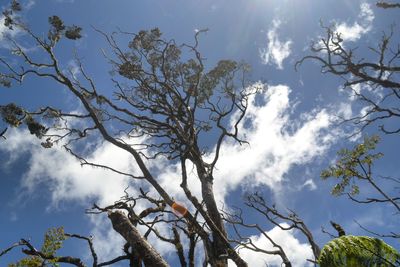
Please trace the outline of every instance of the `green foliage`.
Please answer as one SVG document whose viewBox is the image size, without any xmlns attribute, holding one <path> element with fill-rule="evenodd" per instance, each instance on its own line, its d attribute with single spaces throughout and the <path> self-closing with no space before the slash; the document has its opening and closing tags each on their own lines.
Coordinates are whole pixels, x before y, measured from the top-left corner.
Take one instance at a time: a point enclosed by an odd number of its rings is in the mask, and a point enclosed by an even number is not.
<svg viewBox="0 0 400 267">
<path fill-rule="evenodd" d="M 182 56 L 184 48 L 189 48 L 184 45 L 178 46 L 174 40 L 169 41 L 162 39 L 162 34 L 158 28 L 156 28 L 146 31 L 140 31 L 128 45 L 129 50 L 118 55 L 121 62 L 116 64 L 116 71 L 122 76 L 137 83 L 136 95 L 146 102 L 161 98 L 173 90 L 182 90 L 191 96 L 196 97 L 198 104 L 204 103 L 216 90 L 220 89 L 220 93 L 226 96 L 231 96 L 235 89 L 234 84 L 235 73 L 244 69 L 244 65 L 231 60 L 220 60 L 216 66 L 206 74 L 197 50 L 193 58 L 185 54 L 185 58 Z M 155 85 L 151 88 L 149 85 Z M 188 49 L 193 52 L 192 48 Z"/>
<path fill-rule="evenodd" d="M 31 134 L 35 134 L 38 138 L 42 138 L 46 133 L 48 129 L 44 126 L 38 122 L 21 108 L 13 103 L 11 103 L 4 106 L 0 106 L 0 115 L 5 122 L 10 125 L 14 127 L 18 127 L 24 122 L 27 126 Z"/>
<path fill-rule="evenodd" d="M 74 40 L 80 39 L 82 37 L 81 32 L 82 28 L 75 25 L 67 27 L 67 28 L 64 35 L 67 39 Z"/>
<path fill-rule="evenodd" d="M 204 98 L 207 98 L 212 95 L 213 91 L 220 83 L 224 84 L 223 88 L 225 89 L 224 93 L 228 95 L 234 92 L 233 84 L 233 80 L 234 76 L 233 74 L 238 68 L 238 63 L 234 61 L 230 60 L 222 60 L 218 62 L 216 67 L 203 76 L 201 81 L 200 86 L 204 91 Z"/>
<path fill-rule="evenodd" d="M 68 39 L 75 40 L 82 38 L 81 33 L 82 28 L 75 25 L 69 26 L 65 26 L 63 21 L 62 21 L 60 17 L 56 16 L 52 16 L 50 17 L 49 18 L 49 23 L 51 27 L 48 33 L 48 39 L 52 41 L 54 43 L 53 44 L 58 42 L 61 38 L 62 34 L 63 35 Z"/>
<path fill-rule="evenodd" d="M 12 26 L 14 22 L 12 18 L 12 12 L 9 10 L 5 10 L 4 12 L 3 10 L 4 22 L 4 26 L 11 30 L 13 29 L 13 26 Z"/>
<path fill-rule="evenodd" d="M 400 262 L 400 254 L 392 247 L 379 239 L 365 236 L 353 236 L 347 235 L 332 240 L 325 245 L 322 250 L 318 260 L 321 267 L 364 267 L 362 266 L 374 267 L 399 266 Z"/>
<path fill-rule="evenodd" d="M 16 14 L 22 10 L 22 7 L 18 0 L 12 0 L 9 8 L 7 8 L 3 10 L 2 14 L 4 18 L 4 26 L 11 30 L 13 30 L 13 25 L 14 25 L 19 22 L 19 18 Z"/>
<path fill-rule="evenodd" d="M 363 143 L 357 145 L 351 150 L 347 149 L 343 149 L 338 152 L 339 160 L 333 165 L 321 173 L 321 179 L 327 179 L 332 177 L 340 180 L 334 187 L 332 191 L 332 195 L 339 195 L 345 192 L 345 190 L 350 186 L 349 194 L 356 195 L 359 193 L 359 188 L 355 183 L 354 179 L 366 180 L 371 178 L 371 173 L 370 171 L 374 161 L 382 157 L 383 153 L 371 153 L 371 151 L 375 149 L 379 140 L 379 136 L 374 136 L 370 137 L 365 137 Z"/>
<path fill-rule="evenodd" d="M 13 103 L 11 103 L 4 106 L 0 106 L 0 114 L 3 120 L 8 124 L 14 127 L 18 127 L 21 123 L 23 119 L 25 116 L 25 111 L 21 108 Z"/>
<path fill-rule="evenodd" d="M 4 18 L 4 26 L 11 30 L 13 30 L 13 25 L 18 21 L 18 17 L 15 14 L 22 10 L 21 6 L 19 2 L 15 0 L 13 0 L 11 3 L 10 7 L 3 10 L 2 14 Z"/>
<path fill-rule="evenodd" d="M 65 237 L 63 226 L 58 228 L 53 228 L 47 231 L 44 238 L 44 242 L 42 248 L 41 247 L 41 252 L 49 256 L 54 256 L 54 255 L 58 249 L 59 250 L 62 246 L 63 241 L 66 239 L 66 235 Z"/>
<path fill-rule="evenodd" d="M 21 5 L 17 0 L 13 0 L 11 3 L 11 10 L 15 11 L 16 12 L 21 11 L 22 9 Z"/>
<path fill-rule="evenodd" d="M 148 52 L 156 48 L 159 48 L 159 41 L 161 36 L 161 32 L 158 28 L 154 28 L 149 31 L 141 30 L 133 39 L 129 44 L 128 47 L 132 49 L 137 49 L 135 50 L 143 49 L 147 52 Z"/>
<path fill-rule="evenodd" d="M 34 256 L 30 256 L 30 257 L 25 258 L 14 264 L 9 264 L 8 267 L 38 267 L 47 266 L 43 264 L 43 259 Z"/>
<path fill-rule="evenodd" d="M 11 82 L 9 78 L 5 75 L 0 73 L 0 85 L 4 86 L 5 87 L 10 88 L 11 86 Z"/>
<path fill-rule="evenodd" d="M 16 263 L 9 264 L 8 267 L 41 267 L 45 266 L 54 267 L 59 267 L 59 264 L 57 263 L 58 259 L 55 255 L 58 250 L 62 247 L 62 243 L 66 238 L 63 227 L 53 228 L 48 230 L 45 235 L 43 244 L 39 252 L 35 255 L 29 256 L 20 260 Z"/>
<path fill-rule="evenodd" d="M 52 16 L 47 20 L 49 20 L 49 24 L 52 26 L 55 31 L 59 31 L 60 32 L 64 30 L 65 28 L 63 21 L 57 16 Z"/>
<path fill-rule="evenodd" d="M 34 120 L 32 117 L 28 116 L 25 120 L 26 123 L 30 132 L 30 133 L 35 135 L 39 138 L 42 138 L 44 134 L 45 135 L 47 131 L 46 127 Z"/>
<path fill-rule="evenodd" d="M 48 39 L 55 43 L 56 42 L 61 38 L 61 35 L 65 28 L 63 21 L 57 16 L 52 16 L 48 18 L 49 22 L 49 25 L 50 23 L 51 27 L 48 33 Z"/>
</svg>

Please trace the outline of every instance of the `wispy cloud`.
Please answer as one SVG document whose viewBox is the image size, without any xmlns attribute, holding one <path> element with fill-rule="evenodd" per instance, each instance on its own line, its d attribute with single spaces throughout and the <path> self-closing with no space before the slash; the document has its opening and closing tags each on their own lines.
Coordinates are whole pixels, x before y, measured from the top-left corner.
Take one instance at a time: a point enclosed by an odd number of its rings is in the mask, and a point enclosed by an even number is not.
<svg viewBox="0 0 400 267">
<path fill-rule="evenodd" d="M 109 204 L 120 198 L 128 184 L 128 178 L 98 168 L 86 167 L 82 167 L 78 161 L 70 155 L 61 147 L 55 146 L 51 149 L 43 149 L 38 140 L 24 131 L 10 129 L 6 142 L 0 142 L 0 150 L 5 151 L 11 154 L 14 160 L 25 154 L 31 154 L 28 164 L 28 170 L 23 177 L 22 184 L 23 189 L 28 193 L 32 193 L 38 188 L 45 184 L 49 189 L 53 204 L 50 206 L 55 206 L 60 201 L 70 200 L 71 201 L 81 201 L 95 199 L 101 204 Z M 93 153 L 88 157 L 88 161 L 109 165 L 117 169 L 122 169 L 128 172 L 132 171 L 135 172 L 135 166 L 129 154 L 106 143 L 102 143 L 93 148 Z M 11 166 L 10 161 L 7 166 Z"/>
<path fill-rule="evenodd" d="M 313 110 L 300 116 L 294 116 L 294 100 L 290 99 L 290 88 L 284 85 L 269 86 L 266 92 L 250 99 L 245 123 L 239 126 L 242 137 L 248 141 L 249 145 L 241 145 L 229 140 L 225 141 L 215 173 L 215 192 L 218 203 L 222 203 L 229 193 L 248 184 L 252 186 L 265 185 L 278 192 L 282 182 L 292 166 L 310 163 L 319 155 L 323 154 L 338 137 L 335 132 L 329 130 L 331 125 L 331 116 L 326 109 Z M 43 149 L 37 139 L 20 130 L 11 129 L 7 142 L 0 142 L 0 150 L 13 154 L 14 161 L 24 154 L 32 154 L 28 162 L 29 169 L 24 176 L 22 186 L 29 192 L 34 193 L 36 189 L 45 185 L 49 190 L 53 208 L 61 201 L 75 201 L 85 204 L 94 200 L 101 205 L 109 205 L 122 196 L 125 189 L 129 184 L 132 195 L 137 194 L 136 188 L 144 185 L 104 170 L 82 166 L 63 149 L 56 146 L 50 149 Z M 91 153 L 86 160 L 101 164 L 105 164 L 126 172 L 137 172 L 137 168 L 129 154 L 107 143 L 88 144 Z M 156 171 L 157 179 L 165 190 L 176 200 L 184 202 L 186 198 L 180 187 L 181 178 L 180 167 L 164 159 L 149 162 L 151 168 Z M 112 253 L 112 248 L 121 243 L 121 239 L 116 239 L 110 236 L 111 227 L 108 221 L 104 220 L 102 224 L 94 224 L 93 230 L 101 242 L 107 240 L 106 245 L 97 245 L 105 254 Z M 189 186 L 195 195 L 200 196 L 201 186 L 195 174 L 195 166 L 188 166 L 189 176 Z M 156 239 L 151 241 L 166 254 L 174 248 L 167 247 Z M 308 181 L 298 181 L 305 186 L 314 189 L 314 184 Z M 258 242 L 264 242 L 260 236 Z M 190 203 L 185 202 L 190 209 Z M 272 234 L 278 230 L 272 230 Z"/>
<path fill-rule="evenodd" d="M 249 105 L 245 121 L 238 129 L 244 139 L 250 143 L 246 145 L 239 145 L 236 141 L 226 140 L 220 151 L 220 157 L 214 173 L 214 187 L 217 203 L 224 203 L 225 197 L 231 192 L 241 188 L 250 189 L 255 186 L 267 186 L 278 195 L 280 192 L 282 183 L 293 166 L 309 164 L 314 161 L 316 157 L 326 152 L 329 148 L 341 135 L 331 128 L 332 122 L 336 119 L 332 113 L 325 109 L 315 109 L 298 117 L 290 115 L 295 113 L 294 106 L 295 100 L 290 99 L 291 89 L 284 85 L 270 86 L 263 95 L 249 99 Z M 164 189 L 176 199 L 184 202 L 186 198 L 180 187 L 181 178 L 180 165 L 172 165 L 162 159 L 152 166 L 158 169 L 158 178 Z M 195 166 L 189 164 L 187 168 L 189 172 L 188 179 L 189 187 L 194 195 L 201 197 L 201 186 L 196 174 Z M 298 181 L 301 187 L 310 190 L 314 190 L 316 185 L 311 180 Z M 208 159 L 213 157 L 209 154 Z"/>
<path fill-rule="evenodd" d="M 335 32 L 341 33 L 341 38 L 345 41 L 349 41 L 353 42 L 358 40 L 372 29 L 372 23 L 374 19 L 374 14 L 369 3 L 362 3 L 360 6 L 360 12 L 357 19 L 354 23 L 350 25 L 345 22 L 337 23 L 335 28 Z"/>
<path fill-rule="evenodd" d="M 307 259 L 312 259 L 313 255 L 310 247 L 307 243 L 302 243 L 294 236 L 294 232 L 292 230 L 288 231 L 283 231 L 277 226 L 264 233 L 282 247 L 291 262 L 293 266 L 313 266 Z M 248 265 L 253 267 L 276 266 L 282 266 L 282 260 L 279 256 L 260 253 L 247 249 L 240 249 L 239 254 L 248 264 Z M 263 234 L 262 234 L 249 237 L 254 245 L 265 250 L 272 251 L 276 250 L 269 241 Z M 229 266 L 236 266 L 231 262 L 229 262 Z M 284 224 L 281 226 L 287 227 L 290 225 Z"/>
<path fill-rule="evenodd" d="M 329 131 L 333 118 L 326 109 L 313 110 L 298 117 L 291 116 L 295 111 L 293 107 L 295 101 L 290 99 L 290 88 L 284 85 L 270 86 L 268 90 L 262 97 L 266 105 L 257 105 L 257 99 L 253 98 L 249 107 L 245 125 L 241 125 L 239 129 L 250 145 L 242 145 L 232 142 L 227 142 L 221 152 L 221 158 L 217 166 L 216 175 L 223 178 L 216 180 L 216 188 L 221 188 L 221 194 L 225 195 L 229 190 L 233 190 L 244 184 L 259 185 L 266 185 L 275 191 L 279 191 L 280 186 L 286 175 L 293 166 L 305 164 L 312 162 L 314 158 L 324 153 L 336 139 L 333 131 Z"/>
<path fill-rule="evenodd" d="M 60 147 L 56 145 L 51 149 L 43 149 L 36 137 L 23 130 L 9 129 L 6 142 L 0 142 L 0 150 L 9 154 L 10 158 L 1 167 L 6 168 L 13 168 L 13 161 L 16 165 L 22 155 L 31 155 L 28 163 L 28 169 L 21 180 L 21 196 L 25 197 L 31 194 L 35 194 L 36 190 L 43 187 L 47 188 L 51 199 L 47 208 L 50 212 L 58 207 L 60 202 L 73 202 L 79 203 L 87 208 L 90 203 L 95 202 L 102 206 L 110 205 L 124 195 L 124 191 L 131 183 L 130 179 L 102 169 L 89 167 L 81 167 L 79 162 Z M 113 259 L 122 253 L 115 248 L 122 248 L 124 243 L 123 238 L 114 232 L 108 219 L 105 215 L 90 216 L 91 232 L 94 245 L 100 261 Z M 88 161 L 109 165 L 117 169 L 136 172 L 136 167 L 132 160 L 130 155 L 106 143 L 87 144 L 92 151 Z M 133 195 L 138 195 L 137 187 L 130 186 L 128 192 Z M 82 252 L 84 258 L 90 259 L 90 251 Z M 137 202 L 137 209 L 142 209 L 143 203 Z M 14 212 L 13 216 L 17 219 L 18 214 Z"/>
<path fill-rule="evenodd" d="M 265 185 L 274 190 L 279 190 L 280 185 L 293 165 L 309 164 L 318 156 L 326 152 L 339 136 L 336 132 L 330 129 L 333 118 L 332 114 L 325 109 L 316 109 L 298 116 L 294 116 L 295 112 L 294 105 L 295 100 L 290 99 L 290 88 L 284 85 L 269 86 L 266 92 L 261 95 L 252 97 L 249 101 L 248 111 L 244 124 L 239 125 L 239 131 L 244 139 L 248 141 L 250 145 L 241 145 L 231 140 L 225 141 L 220 154 L 220 158 L 215 171 L 215 183 L 216 197 L 222 202 L 228 193 L 246 184 L 256 185 Z M 58 147 L 50 149 L 43 149 L 34 138 L 18 130 L 12 130 L 7 142 L 0 142 L 0 150 L 9 152 L 15 160 L 24 153 L 28 153 L 32 155 L 28 163 L 29 169 L 24 178 L 23 183 L 24 187 L 32 191 L 42 184 L 47 184 L 51 189 L 51 196 L 54 202 L 65 200 L 77 200 L 81 201 L 87 198 L 98 198 L 101 203 L 110 204 L 121 196 L 128 183 L 128 179 L 107 171 L 80 166 L 79 162 L 73 158 L 64 150 Z M 96 145 L 91 144 L 91 154 L 87 159 L 92 162 L 109 165 L 120 170 L 136 172 L 136 168 L 129 154 L 107 143 L 101 143 Z M 151 167 L 157 172 L 158 180 L 162 185 L 174 198 L 184 200 L 185 198 L 180 187 L 180 166 L 172 164 L 168 161 L 160 158 L 156 161 L 149 161 Z M 195 166 L 188 166 L 189 176 L 189 185 L 195 195 L 200 195 L 200 185 L 195 173 Z M 308 183 L 309 188 L 313 189 L 312 184 Z M 305 179 L 299 183 L 306 183 Z"/>
<path fill-rule="evenodd" d="M 281 26 L 281 21 L 278 19 L 274 19 L 272 23 L 272 28 L 268 31 L 267 36 L 267 47 L 260 49 L 260 56 L 262 60 L 263 64 L 275 64 L 278 69 L 283 69 L 283 62 L 291 53 L 291 48 L 292 42 L 290 39 L 285 41 L 281 41 L 278 34 L 279 27 Z"/>
</svg>

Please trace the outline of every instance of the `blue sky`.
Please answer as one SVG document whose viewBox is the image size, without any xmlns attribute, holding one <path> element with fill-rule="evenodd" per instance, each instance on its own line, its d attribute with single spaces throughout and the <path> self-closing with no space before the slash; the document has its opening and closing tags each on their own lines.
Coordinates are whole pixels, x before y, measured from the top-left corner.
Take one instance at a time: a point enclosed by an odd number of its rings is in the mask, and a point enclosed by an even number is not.
<svg viewBox="0 0 400 267">
<path fill-rule="evenodd" d="M 398 229 L 399 221 L 391 207 L 382 205 L 356 205 L 344 197 L 336 197 L 329 195 L 334 181 L 321 181 L 319 173 L 335 160 L 335 154 L 338 149 L 354 145 L 362 136 L 349 137 L 354 130 L 350 124 L 337 125 L 337 115 L 354 116 L 362 112 L 363 106 L 342 88 L 343 80 L 337 77 L 321 74 L 318 64 L 306 62 L 295 72 L 294 63 L 310 52 L 309 44 L 325 35 L 319 21 L 340 31 L 347 47 L 358 47 L 358 57 L 372 57 L 368 47 L 376 45 L 381 38 L 383 30 L 399 20 L 398 11 L 377 9 L 374 1 L 344 0 L 288 0 L 274 1 L 270 0 L 172 1 L 150 0 L 146 1 L 64 0 L 25 0 L 23 17 L 38 35 L 47 35 L 47 17 L 56 14 L 68 24 L 75 24 L 83 27 L 83 38 L 76 42 L 63 42 L 56 52 L 64 69 L 75 69 L 72 55 L 74 48 L 83 59 L 84 65 L 103 93 L 111 86 L 108 73 L 111 69 L 100 52 L 108 46 L 92 26 L 109 33 L 118 29 L 133 32 L 158 26 L 167 39 L 173 38 L 179 43 L 191 43 L 196 30 L 209 28 L 207 33 L 201 35 L 199 49 L 207 60 L 206 64 L 211 67 L 220 59 L 242 60 L 252 65 L 252 81 L 268 84 L 268 89 L 262 96 L 264 105 L 251 102 L 247 118 L 252 121 L 252 127 L 240 127 L 250 146 L 241 146 L 231 141 L 226 141 L 216 173 L 215 189 L 218 202 L 228 207 L 242 205 L 242 195 L 261 189 L 269 200 L 280 207 L 295 210 L 309 226 L 321 246 L 331 238 L 321 232 L 321 226 L 329 229 L 329 220 L 340 222 L 347 232 L 356 235 L 367 235 L 353 220 L 356 220 L 369 229 L 385 233 Z M 45 151 L 37 139 L 30 135 L 27 129 L 8 129 L 6 141 L 0 141 L 0 227 L 0 250 L 24 237 L 39 245 L 46 228 L 63 225 L 67 232 L 94 236 L 96 248 L 105 260 L 118 255 L 118 248 L 123 242 L 114 234 L 106 217 L 85 215 L 84 211 L 95 201 L 106 206 L 119 198 L 130 181 L 112 173 L 81 166 L 59 146 Z M 54 105 L 69 110 L 79 110 L 80 106 L 66 90 L 49 81 L 27 78 L 23 85 L 0 89 L 0 105 L 13 102 L 31 109 L 36 109 L 43 105 Z M 295 266 L 306 266 L 310 251 L 302 237 L 295 232 L 283 233 L 266 223 L 264 228 L 290 251 L 289 256 Z M 131 157 L 106 143 L 93 141 L 88 158 L 97 162 L 103 162 L 131 172 L 135 169 Z M 397 150 L 399 143 L 398 135 L 383 136 L 379 148 L 386 156 L 376 164 L 377 173 L 387 176 L 399 177 Z M 176 176 L 179 170 L 175 165 L 161 159 L 150 163 L 158 174 L 159 181 L 175 198 L 184 202 Z M 258 256 L 244 250 L 243 257 L 249 260 L 249 266 L 264 266 L 263 262 L 268 261 L 272 266 L 280 264 L 279 258 Z M 67 243 L 64 252 L 87 258 L 87 248 L 74 243 Z M 157 248 L 173 263 L 172 248 L 152 239 Z M 1 266 L 11 262 L 21 255 L 17 250 L 0 259 Z M 31 44 L 22 33 L 12 33 L 27 49 Z M 0 36 L 0 52 L 5 55 L 9 44 Z M 377 125 L 371 125 L 363 134 L 378 134 Z M 198 194 L 198 182 L 192 178 L 191 189 Z M 387 239 L 388 244 L 400 249 L 398 241 Z M 266 242 L 260 236 L 254 236 L 255 242 Z M 392 42 L 399 43 L 397 31 Z M 0 25 L 0 32 L 7 33 L 6 29 Z M 248 218 L 261 219 L 250 214 Z"/>
</svg>

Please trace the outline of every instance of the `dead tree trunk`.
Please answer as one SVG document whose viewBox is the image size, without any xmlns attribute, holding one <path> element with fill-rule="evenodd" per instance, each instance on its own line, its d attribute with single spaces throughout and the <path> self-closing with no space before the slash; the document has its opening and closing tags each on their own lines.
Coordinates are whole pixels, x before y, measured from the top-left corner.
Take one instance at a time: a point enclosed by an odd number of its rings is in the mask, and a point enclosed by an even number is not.
<svg viewBox="0 0 400 267">
<path fill-rule="evenodd" d="M 109 212 L 108 218 L 109 217 L 112 223 L 114 229 L 130 244 L 132 248 L 136 248 L 145 266 L 150 267 L 169 267 L 169 265 L 163 258 L 148 242 L 139 232 L 129 220 L 123 213 L 119 211 Z"/>
</svg>

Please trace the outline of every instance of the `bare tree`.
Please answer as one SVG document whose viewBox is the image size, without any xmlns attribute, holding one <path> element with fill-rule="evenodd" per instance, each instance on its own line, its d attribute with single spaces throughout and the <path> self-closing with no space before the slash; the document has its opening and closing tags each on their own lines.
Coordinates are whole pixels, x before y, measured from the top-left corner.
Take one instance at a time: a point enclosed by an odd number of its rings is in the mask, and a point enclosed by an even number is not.
<svg viewBox="0 0 400 267">
<path fill-rule="evenodd" d="M 6 127 L 5 129 L 1 131 L 0 136 L 1 137 L 5 139 L 7 138 L 4 136 L 8 128 Z"/>
<path fill-rule="evenodd" d="M 128 205 L 129 201 L 136 201 L 125 195 L 125 200 L 105 208 L 95 207 L 96 211 L 107 212 L 114 229 L 127 241 L 127 253 L 132 266 L 168 266 L 166 262 L 146 239 L 148 234 L 152 233 L 162 240 L 175 245 L 182 266 L 194 266 L 194 250 L 199 239 L 203 242 L 206 253 L 205 263 L 214 266 L 227 266 L 228 257 L 239 266 L 247 266 L 234 249 L 229 239 L 219 210 L 215 200 L 213 187 L 214 173 L 223 141 L 228 137 L 241 143 L 246 141 L 239 139 L 238 126 L 246 112 L 249 96 L 262 89 L 247 82 L 248 65 L 230 60 L 220 60 L 215 67 L 207 70 L 198 48 L 198 37 L 204 31 L 199 31 L 195 36 L 194 44 L 178 44 L 173 40 L 165 40 L 158 29 L 136 33 L 122 32 L 109 34 L 96 30 L 109 43 L 109 53 L 104 54 L 115 72 L 112 80 L 115 90 L 111 93 L 99 90 L 94 79 L 89 76 L 78 56 L 74 56 L 81 75 L 78 77 L 62 68 L 55 51 L 58 44 L 66 39 L 75 40 L 81 37 L 81 28 L 76 26 L 66 26 L 58 16 L 49 17 L 50 28 L 47 37 L 38 36 L 16 16 L 20 8 L 14 1 L 10 9 L 4 13 L 6 26 L 24 32 L 41 51 L 41 60 L 26 52 L 14 38 L 7 37 L 12 46 L 9 55 L 0 58 L 3 69 L 1 79 L 3 85 L 11 86 L 13 82 L 22 83 L 26 75 L 49 79 L 68 90 L 83 107 L 82 112 L 72 113 L 56 107 L 47 106 L 35 111 L 26 110 L 13 103 L 0 106 L 2 117 L 11 126 L 26 125 L 31 133 L 44 140 L 42 147 L 51 148 L 54 143 L 60 143 L 83 164 L 103 168 L 145 183 L 157 192 L 159 199 L 151 199 L 143 192 L 142 197 L 159 206 L 141 211 L 134 211 L 136 205 Z M 149 169 L 147 162 L 163 156 L 172 162 L 181 162 L 181 187 L 192 207 L 186 208 L 182 218 L 167 222 L 159 217 L 167 212 L 166 206 L 173 207 L 177 205 L 171 196 L 158 182 L 157 175 Z M 134 174 L 86 160 L 85 153 L 75 148 L 91 137 L 99 137 L 130 154 L 140 170 L 140 174 Z M 194 196 L 188 187 L 186 166 L 189 162 L 194 166 L 201 185 L 201 200 Z M 156 226 L 162 222 L 175 225 L 172 229 L 172 240 L 157 233 Z M 183 232 L 190 241 L 189 255 L 185 258 L 179 238 Z M 210 138 L 209 131 L 215 131 L 215 149 L 211 152 L 204 144 L 204 138 Z M 119 36 L 127 37 L 131 40 L 126 47 L 119 44 L 117 40 Z M 146 225 L 149 230 L 147 235 L 143 235 L 137 230 L 137 224 Z M 71 119 L 79 119 L 79 126 L 70 123 Z M 205 161 L 205 154 L 212 155 L 211 160 Z M 43 258 L 41 254 L 30 249 L 32 253 Z M 148 221 L 144 219 L 149 215 L 155 215 Z M 141 144 L 134 143 L 141 137 Z M 30 247 L 27 241 L 21 244 Z M 18 67 L 12 60 L 19 62 Z"/>
<path fill-rule="evenodd" d="M 400 49 L 398 44 L 391 42 L 396 30 L 393 25 L 388 31 L 384 33 L 380 43 L 375 47 L 368 47 L 372 54 L 366 56 L 361 56 L 357 54 L 357 48 L 350 48 L 344 45 L 344 40 L 341 33 L 335 32 L 334 26 L 330 27 L 322 26 L 326 31 L 326 37 L 312 44 L 311 49 L 312 55 L 306 56 L 296 63 L 296 68 L 307 60 L 312 60 L 321 64 L 321 72 L 325 74 L 332 74 L 341 78 L 344 80 L 344 87 L 348 90 L 360 101 L 365 105 L 366 109 L 363 113 L 346 120 L 350 121 L 359 126 L 361 130 L 371 124 L 378 123 L 381 131 L 386 134 L 395 134 L 400 132 L 400 128 L 392 121 L 398 122 L 400 118 L 400 112 L 398 108 L 400 97 L 399 91 L 400 87 L 399 77 L 400 71 Z M 363 90 L 356 86 L 366 87 L 367 90 Z M 383 2 L 376 4 L 382 6 Z M 386 126 L 390 123 L 395 125 Z"/>
<path fill-rule="evenodd" d="M 362 57 L 357 51 L 366 47 L 351 47 L 342 37 L 341 33 L 336 32 L 334 25 L 330 27 L 322 26 L 326 33 L 326 37 L 311 44 L 312 54 L 304 57 L 296 63 L 296 68 L 308 60 L 314 61 L 321 65 L 321 72 L 339 77 L 344 80 L 344 88 L 350 92 L 364 107 L 363 112 L 350 118 L 343 118 L 344 123 L 349 122 L 358 127 L 357 133 L 362 133 L 369 126 L 377 126 L 382 134 L 393 135 L 400 133 L 398 125 L 400 117 L 400 45 L 393 40 L 399 28 L 392 25 L 389 30 L 383 33 L 381 40 L 375 47 L 367 47 L 370 54 L 364 53 Z M 395 215 L 399 214 L 400 196 L 398 188 L 400 182 L 398 178 L 379 175 L 373 167 L 376 161 L 383 157 L 382 153 L 371 152 L 377 148 L 379 136 L 365 137 L 363 142 L 350 149 L 343 149 L 338 152 L 339 158 L 337 162 L 321 173 L 321 178 L 326 179 L 332 177 L 340 179 L 332 191 L 333 195 L 346 195 L 353 201 L 360 204 L 388 204 L 395 209 Z M 375 195 L 360 196 L 360 183 L 371 187 Z M 381 1 L 375 5 L 380 8 L 396 8 L 400 7 L 399 3 L 392 3 Z M 391 237 L 398 238 L 398 232 L 388 234 L 377 234 L 381 237 Z"/>
<path fill-rule="evenodd" d="M 243 63 L 230 60 L 221 60 L 213 68 L 207 68 L 204 59 L 199 50 L 199 38 L 204 31 L 196 32 L 192 44 L 179 44 L 174 40 L 165 39 L 158 28 L 137 33 L 119 31 L 111 34 L 95 29 L 103 38 L 110 48 L 102 53 L 112 68 L 112 90 L 100 88 L 84 66 L 83 60 L 76 53 L 74 58 L 80 74 L 76 75 L 72 70 L 64 70 L 55 51 L 59 43 L 81 38 L 81 28 L 75 25 L 67 26 L 57 15 L 49 18 L 50 27 L 46 38 L 36 34 L 17 17 L 22 7 L 14 0 L 9 9 L 4 12 L 6 28 L 21 30 L 39 50 L 40 56 L 30 54 L 11 36 L 6 37 L 11 45 L 10 54 L 1 56 L 0 84 L 9 87 L 16 83 L 23 83 L 26 76 L 50 80 L 70 93 L 83 108 L 80 112 L 72 112 L 43 103 L 43 107 L 37 110 L 28 110 L 14 103 L 0 105 L 0 112 L 4 121 L 12 127 L 25 125 L 33 135 L 42 140 L 41 145 L 49 150 L 55 144 L 60 144 L 83 165 L 102 168 L 130 178 L 144 187 L 138 195 L 132 196 L 127 193 L 120 199 L 105 208 L 95 204 L 87 212 L 93 214 L 106 213 L 115 231 L 126 241 L 121 256 L 99 263 L 91 238 L 56 230 L 48 234 L 50 247 L 35 248 L 30 240 L 23 239 L 1 252 L 0 257 L 16 247 L 23 247 L 22 252 L 28 256 L 27 261 L 38 266 L 62 263 L 78 266 L 85 266 L 79 258 L 55 255 L 60 243 L 67 238 L 83 240 L 88 244 L 92 257 L 92 267 L 106 266 L 127 260 L 132 267 L 151 266 L 169 266 L 167 262 L 148 240 L 151 235 L 175 248 L 177 258 L 181 266 L 195 266 L 195 255 L 200 246 L 205 249 L 203 266 L 223 267 L 228 265 L 228 258 L 240 267 L 248 266 L 239 254 L 237 249 L 244 248 L 266 254 L 279 256 L 286 267 L 292 264 L 282 246 L 269 237 L 260 225 L 246 222 L 241 213 L 232 214 L 219 210 L 214 194 L 214 174 L 224 141 L 229 138 L 241 144 L 247 141 L 240 138 L 239 125 L 245 117 L 250 97 L 264 89 L 262 85 L 255 85 L 250 82 L 248 76 L 249 67 Z M 380 64 L 366 63 L 348 64 L 353 57 L 342 46 L 340 37 L 328 29 L 328 38 L 315 52 L 326 50 L 327 60 L 319 55 L 306 57 L 323 63 L 323 71 L 359 78 L 348 78 L 347 86 L 367 82 L 372 85 L 388 87 L 388 97 L 400 98 L 395 89 L 398 84 L 394 79 L 399 70 L 394 64 L 398 59 L 399 51 L 392 51 L 391 59 L 382 58 Z M 266 203 L 260 195 L 254 194 L 248 197 L 246 205 L 254 211 L 263 216 L 273 225 L 283 230 L 297 230 L 308 240 L 314 256 L 310 261 L 317 265 L 320 249 L 311 232 L 295 212 L 283 213 Z M 88 160 L 88 152 L 79 148 L 92 138 L 98 138 L 129 153 L 140 171 L 134 173 Z M 186 198 L 187 207 L 175 202 L 172 195 L 160 185 L 157 175 L 150 167 L 149 162 L 161 158 L 180 165 L 180 186 Z M 354 118 L 355 122 L 365 125 L 390 117 L 400 116 L 398 109 L 383 108 L 381 104 L 360 95 L 361 99 L 371 104 L 371 113 L 380 115 Z M 244 228 L 250 228 L 265 236 L 275 249 L 269 250 L 257 246 L 240 231 Z M 188 184 L 189 175 L 188 166 L 192 166 L 201 186 L 201 197 L 195 197 Z M 383 54 L 387 51 L 387 40 L 377 52 Z M 170 229 L 169 235 L 162 234 L 159 229 L 166 226 Z M 399 129 L 389 130 L 382 126 L 382 130 L 388 133 L 396 133 Z M 226 229 L 227 225 L 233 227 L 234 233 L 230 235 Z M 127 45 L 121 44 L 119 39 L 130 39 Z M 146 208 L 139 208 L 138 202 L 146 202 Z M 208 148 L 205 143 L 213 143 L 213 149 Z M 155 191 L 157 195 L 150 194 L 147 190 Z M 139 231 L 139 227 L 146 229 L 145 233 Z M 186 241 L 188 249 L 182 246 Z M 393 75 L 385 75 L 389 70 Z"/>
<path fill-rule="evenodd" d="M 269 255 L 278 255 L 282 260 L 282 264 L 287 267 L 291 267 L 292 264 L 287 254 L 281 245 L 277 243 L 268 235 L 266 227 L 259 223 L 252 223 L 247 221 L 241 208 L 237 208 L 235 213 L 224 211 L 224 219 L 233 229 L 235 235 L 230 242 L 237 244 L 237 250 L 246 249 Z M 317 263 L 320 252 L 320 247 L 315 241 L 312 233 L 304 222 L 295 212 L 291 210 L 286 214 L 280 211 L 273 205 L 268 204 L 262 195 L 256 192 L 247 196 L 246 199 L 245 205 L 253 211 L 260 215 L 274 227 L 277 227 L 283 231 L 288 231 L 295 230 L 302 234 L 307 240 L 313 253 L 314 259 L 306 259 L 313 263 Z M 243 229 L 251 229 L 257 232 L 268 240 L 274 249 L 269 250 L 254 243 L 252 239 L 242 234 Z"/>
</svg>

